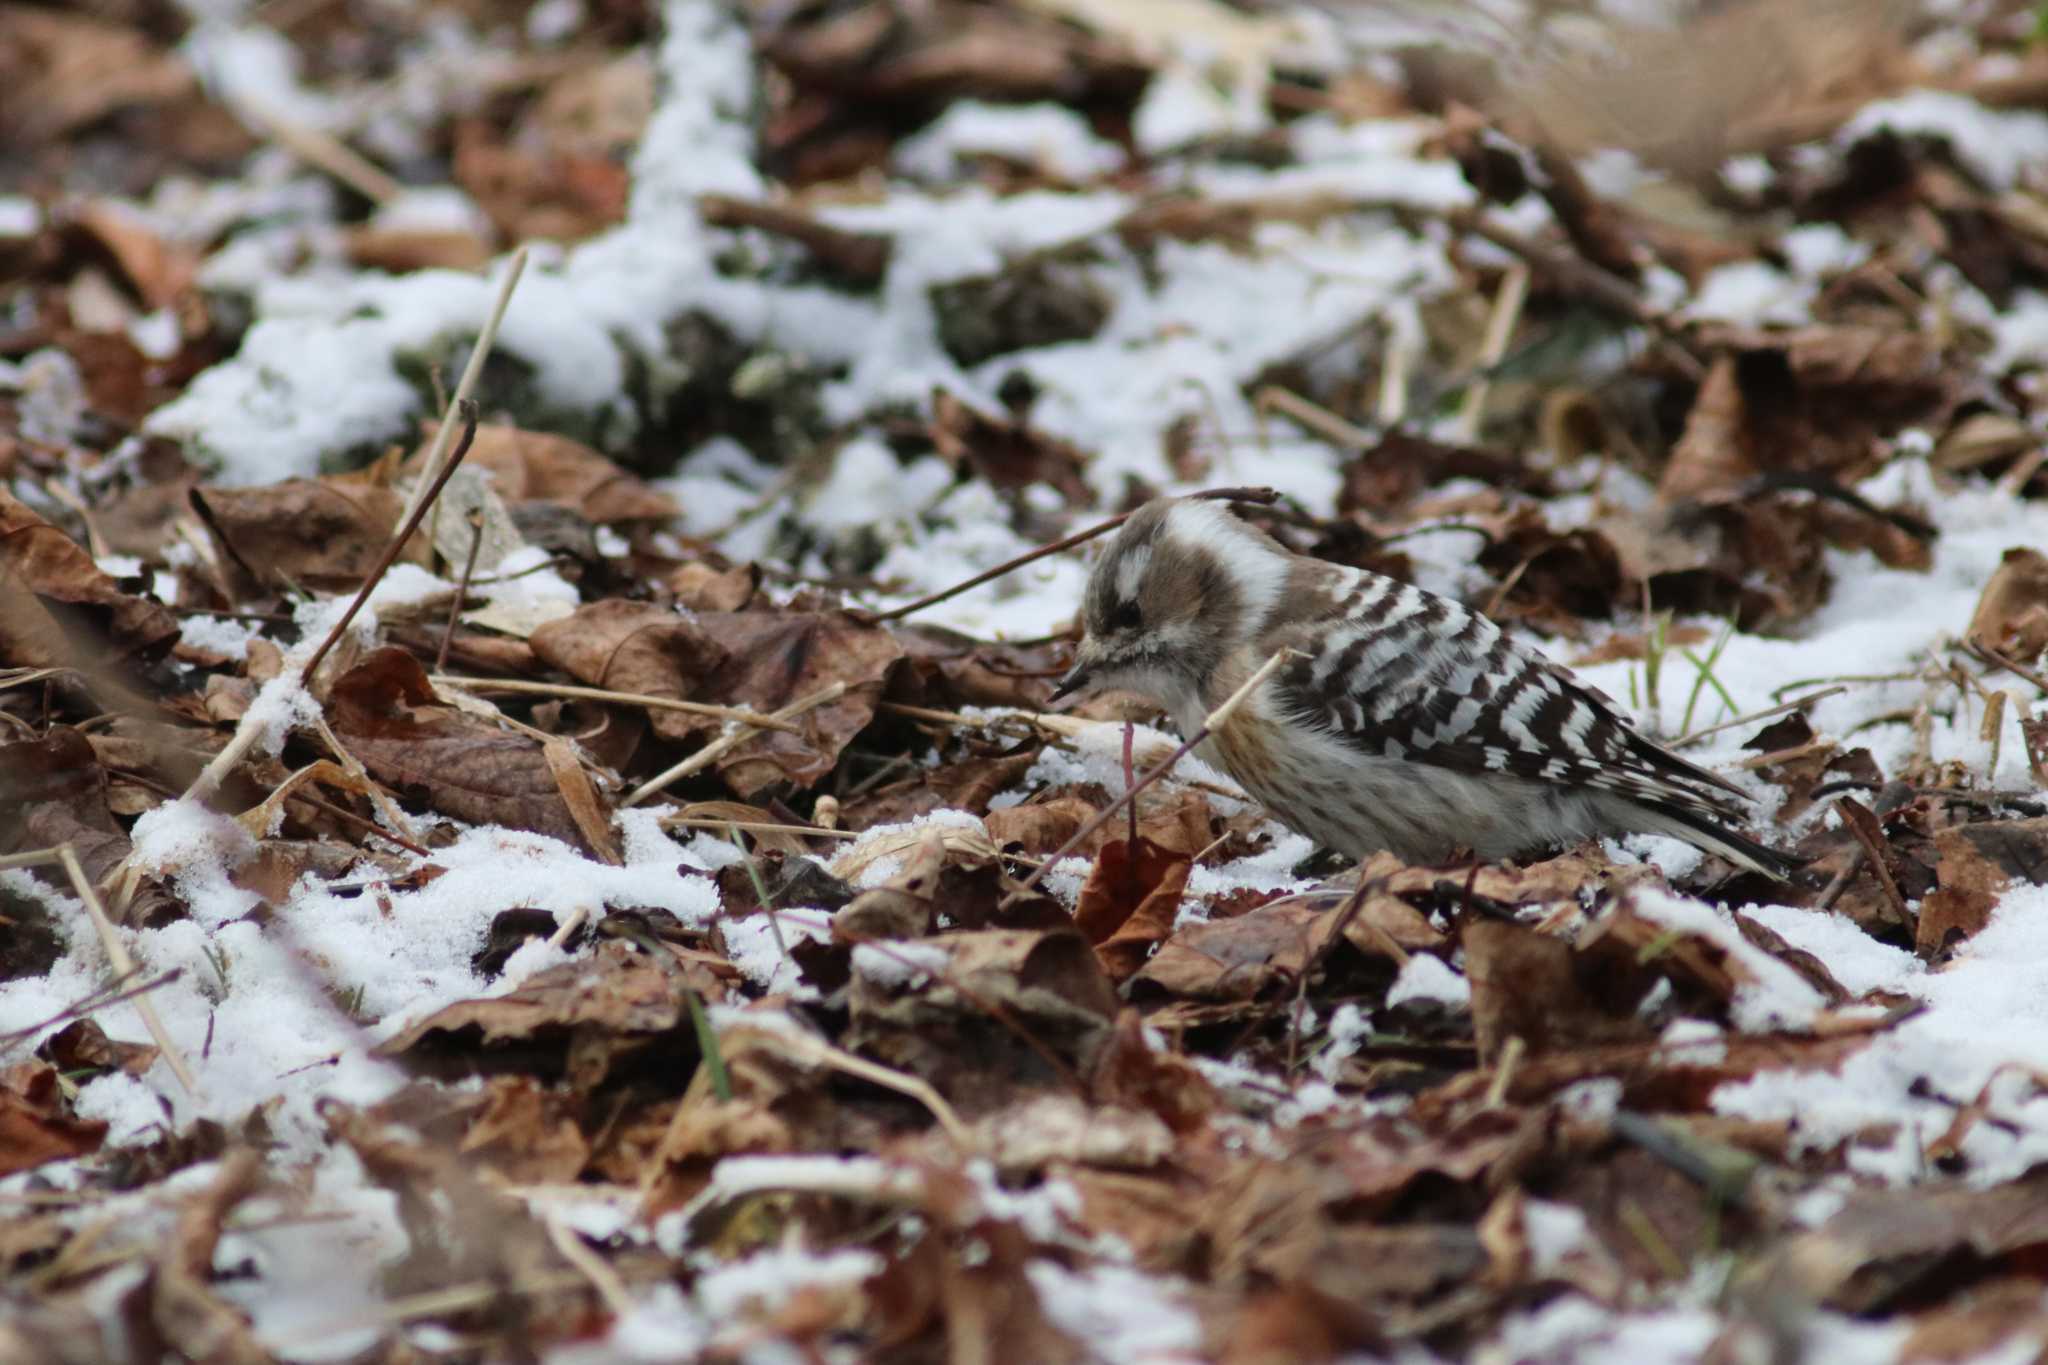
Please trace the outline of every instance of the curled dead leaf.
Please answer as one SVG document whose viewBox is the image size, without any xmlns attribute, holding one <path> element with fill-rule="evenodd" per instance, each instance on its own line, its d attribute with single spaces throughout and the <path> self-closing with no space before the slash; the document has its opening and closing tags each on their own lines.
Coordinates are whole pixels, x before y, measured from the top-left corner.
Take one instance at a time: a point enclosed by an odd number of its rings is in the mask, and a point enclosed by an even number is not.
<svg viewBox="0 0 2048 1365">
<path fill-rule="evenodd" d="M 508 505 L 540 500 L 570 507 L 591 523 L 599 525 L 638 520 L 666 520 L 679 512 L 673 498 L 657 491 L 588 445 L 564 436 L 497 424 L 479 425 L 465 461 L 466 466 L 490 473 L 496 492 Z M 434 439 L 437 423 L 424 426 L 423 445 L 408 464 L 417 469 Z"/>
<path fill-rule="evenodd" d="M 542 833 L 591 849 L 580 822 L 563 796 L 557 773 L 540 742 L 441 703 L 417 660 L 401 648 L 387 647 L 373 651 L 335 680 L 328 701 L 329 724 L 350 754 L 381 782 L 448 815 L 479 825 L 499 825 Z"/>
</svg>

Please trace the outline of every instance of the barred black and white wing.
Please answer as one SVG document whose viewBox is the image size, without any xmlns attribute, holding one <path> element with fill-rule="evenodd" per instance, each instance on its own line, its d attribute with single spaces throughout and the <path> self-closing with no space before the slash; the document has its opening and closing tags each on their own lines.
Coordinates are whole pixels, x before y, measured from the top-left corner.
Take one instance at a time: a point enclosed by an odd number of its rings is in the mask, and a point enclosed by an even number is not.
<svg viewBox="0 0 2048 1365">
<path fill-rule="evenodd" d="M 1617 714 L 1604 697 L 1531 649 L 1517 644 L 1489 619 L 1450 600 L 1375 574 L 1333 569 L 1326 579 L 1327 612 L 1295 610 L 1260 647 L 1289 644 L 1303 653 L 1276 676 L 1276 696 L 1292 721 L 1319 731 L 1362 757 L 1546 789 L 1561 802 L 1577 798 L 1635 815 L 1635 827 L 1664 829 L 1766 874 L 1783 877 L 1794 862 L 1737 832 L 1740 790 L 1642 736 Z"/>
</svg>

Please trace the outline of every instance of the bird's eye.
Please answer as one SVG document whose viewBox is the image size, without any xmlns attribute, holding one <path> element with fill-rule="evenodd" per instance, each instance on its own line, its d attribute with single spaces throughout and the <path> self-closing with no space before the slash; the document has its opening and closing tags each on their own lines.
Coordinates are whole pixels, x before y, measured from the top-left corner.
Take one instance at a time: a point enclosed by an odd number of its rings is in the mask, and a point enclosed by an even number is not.
<svg viewBox="0 0 2048 1365">
<path fill-rule="evenodd" d="M 1120 631 L 1135 630 L 1142 625 L 1142 613 L 1138 603 L 1132 600 L 1127 600 L 1118 604 L 1112 614 L 1110 622 L 1112 629 Z"/>
</svg>

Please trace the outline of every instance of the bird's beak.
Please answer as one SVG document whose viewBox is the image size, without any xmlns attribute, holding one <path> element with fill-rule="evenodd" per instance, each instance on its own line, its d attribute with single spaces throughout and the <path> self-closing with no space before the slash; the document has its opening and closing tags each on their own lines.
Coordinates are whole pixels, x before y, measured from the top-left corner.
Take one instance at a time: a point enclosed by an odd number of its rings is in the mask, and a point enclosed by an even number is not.
<svg viewBox="0 0 2048 1365">
<path fill-rule="evenodd" d="M 1092 642 L 1084 640 L 1077 649 L 1073 666 L 1061 679 L 1047 702 L 1056 702 L 1086 688 L 1092 681 L 1092 671 L 1098 661 L 1098 652 L 1092 647 Z"/>
</svg>

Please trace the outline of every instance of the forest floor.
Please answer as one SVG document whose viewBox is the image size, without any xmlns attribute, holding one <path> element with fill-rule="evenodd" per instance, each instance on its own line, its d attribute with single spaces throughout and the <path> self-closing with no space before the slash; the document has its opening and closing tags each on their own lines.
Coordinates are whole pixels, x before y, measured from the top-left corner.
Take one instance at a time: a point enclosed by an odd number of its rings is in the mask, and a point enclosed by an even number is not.
<svg viewBox="0 0 2048 1365">
<path fill-rule="evenodd" d="M 1379 6 L 1249 14 L 1206 0 L 836 2 L 107 0 L 0 11 L 0 1360 L 659 1362 L 2032 1361 L 2048 1350 L 2048 76 L 2035 7 L 2008 3 Z M 1488 611 L 1753 799 L 1756 836 L 1807 861 L 1783 884 L 1646 835 L 1488 865 L 1346 867 L 1190 756 L 1129 800 L 1179 740 L 1138 698 L 1048 704 L 1074 645 L 1086 543 L 951 590 L 1162 493 L 1218 489 L 1295 550 L 1395 575 Z"/>
</svg>

